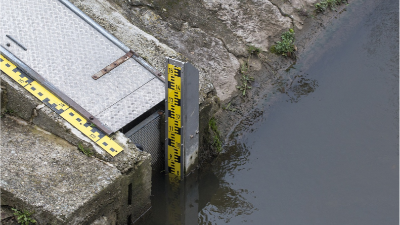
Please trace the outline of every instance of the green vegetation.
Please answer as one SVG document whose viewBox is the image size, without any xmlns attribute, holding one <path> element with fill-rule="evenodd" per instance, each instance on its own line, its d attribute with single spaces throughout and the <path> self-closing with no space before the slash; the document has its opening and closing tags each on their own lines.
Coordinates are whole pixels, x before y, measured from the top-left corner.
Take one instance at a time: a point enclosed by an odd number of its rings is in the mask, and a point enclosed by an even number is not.
<svg viewBox="0 0 400 225">
<path fill-rule="evenodd" d="M 229 102 L 227 106 L 222 107 L 223 109 L 228 110 L 234 112 L 238 109 L 231 107 L 231 102 Z"/>
<path fill-rule="evenodd" d="M 0 116 L 1 118 L 5 117 L 6 114 L 11 115 L 11 116 L 15 114 L 16 112 L 14 110 L 10 109 L 5 109 L 5 110 Z"/>
<path fill-rule="evenodd" d="M 14 211 L 14 215 L 16 216 L 17 220 L 18 223 L 24 225 L 28 225 L 32 223 L 35 224 L 37 221 L 31 218 L 32 213 L 26 210 L 20 211 L 14 208 L 11 209 Z"/>
<path fill-rule="evenodd" d="M 293 53 L 295 50 L 294 42 L 295 40 L 295 34 L 293 29 L 289 29 L 289 31 L 284 32 L 281 36 L 281 40 L 283 41 L 278 41 L 275 46 L 274 44 L 270 49 L 270 51 L 273 53 L 280 55 L 292 57 Z"/>
<path fill-rule="evenodd" d="M 221 152 L 222 150 L 222 143 L 217 135 L 215 135 L 214 138 L 214 140 L 213 144 L 216 148 L 218 152 Z"/>
<path fill-rule="evenodd" d="M 314 4 L 316 12 L 318 13 L 325 12 L 329 7 L 332 10 L 336 10 L 336 7 L 341 4 L 344 3 L 348 3 L 348 0 L 325 0 L 318 3 Z"/>
<path fill-rule="evenodd" d="M 247 90 L 251 89 L 251 81 L 254 81 L 254 78 L 250 76 L 249 75 L 249 62 L 251 55 L 255 55 L 257 56 L 261 53 L 261 49 L 251 45 L 249 45 L 247 50 L 249 54 L 247 61 L 242 63 L 240 69 L 241 76 L 240 81 L 241 79 L 241 84 L 237 86 L 237 90 L 238 88 L 242 93 L 243 96 L 245 96 Z"/>
<path fill-rule="evenodd" d="M 242 75 L 240 79 L 241 81 L 241 85 L 238 85 L 237 88 L 241 91 L 243 96 L 245 96 L 248 89 L 251 89 L 250 82 L 255 80 L 254 79 L 254 78 L 248 75 L 249 65 L 248 67 L 248 62 L 246 62 L 241 65 L 241 75 Z"/>
<path fill-rule="evenodd" d="M 261 53 L 261 49 L 251 45 L 249 45 L 247 49 L 247 50 L 251 56 L 251 54 L 253 54 L 257 55 Z"/>
<path fill-rule="evenodd" d="M 7 114 L 12 115 L 16 112 L 14 110 L 10 109 L 6 109 L 5 112 Z"/>
<path fill-rule="evenodd" d="M 85 148 L 81 142 L 78 143 L 78 148 L 81 152 L 87 156 L 89 156 L 89 157 L 93 155 L 92 151 L 88 148 Z"/>
<path fill-rule="evenodd" d="M 220 135 L 217 125 L 216 120 L 214 117 L 212 117 L 209 122 L 209 127 L 214 133 L 214 140 L 212 144 L 215 147 L 218 152 L 221 152 L 222 150 L 222 143 L 219 137 Z"/>
<path fill-rule="evenodd" d="M 209 122 L 209 126 L 211 130 L 215 132 L 215 133 L 219 135 L 218 126 L 217 128 L 216 119 L 213 117 L 212 117 Z"/>
</svg>

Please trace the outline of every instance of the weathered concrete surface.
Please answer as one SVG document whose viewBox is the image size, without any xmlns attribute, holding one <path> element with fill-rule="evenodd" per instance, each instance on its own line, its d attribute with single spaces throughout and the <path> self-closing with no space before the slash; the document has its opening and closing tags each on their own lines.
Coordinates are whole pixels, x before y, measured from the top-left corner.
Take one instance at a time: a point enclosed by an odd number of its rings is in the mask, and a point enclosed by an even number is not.
<svg viewBox="0 0 400 225">
<path fill-rule="evenodd" d="M 1 217 L 0 221 L 2 225 L 18 225 L 18 224 L 13 214 L 14 213 L 11 208 L 12 207 L 1 207 L 0 209 L 0 213 Z"/>
<path fill-rule="evenodd" d="M 100 205 L 106 205 L 119 193 L 114 191 L 113 183 L 121 176 L 120 171 L 115 168 L 77 151 L 76 147 L 61 139 L 47 132 L 28 125 L 23 121 L 18 123 L 8 117 L 1 119 L 1 153 L 2 175 L 1 179 L 2 199 L 2 205 L 14 205 L 20 208 L 24 208 L 35 212 L 35 218 L 41 223 L 47 222 L 60 224 L 65 223 L 79 224 L 96 215 Z M 88 206 L 89 201 L 97 204 Z M 16 198 L 20 202 L 13 202 Z"/>
<path fill-rule="evenodd" d="M 118 169 L 123 172 L 127 171 L 133 168 L 136 163 L 145 160 L 149 155 L 138 150 L 135 145 L 131 144 L 129 139 L 119 132 L 114 135 L 115 141 L 121 145 L 124 149 L 123 154 L 118 154 L 114 158 L 78 130 L 49 108 L 37 99 L 26 90 L 2 72 L 0 70 L 1 85 L 5 88 L 3 89 L 6 93 L 6 108 L 12 115 L 20 117 L 40 127 L 45 130 L 66 140 L 71 144 L 77 146 L 80 142 L 86 147 L 90 148 L 96 157 L 113 165 Z"/>
<path fill-rule="evenodd" d="M 11 82 L 11 79 L 7 76 L 1 71 L 0 72 L 1 83 L 2 89 L 2 99 L 2 103 L 6 103 L 1 107 L 9 110 L 8 112 L 23 119 L 28 121 L 31 119 L 33 111 L 37 106 L 41 104 L 41 102 L 27 91 L 20 91 L 20 89 L 24 89 L 20 85 L 15 82 Z M 10 82 L 2 82 L 5 81 L 10 81 Z M 2 79 L 5 78 L 6 80 Z"/>
<path fill-rule="evenodd" d="M 2 206 L 8 206 L 20 209 L 25 209 L 35 213 L 33 217 L 41 224 L 85 224 L 103 216 L 110 221 L 124 223 L 130 214 L 132 219 L 137 218 L 150 207 L 149 199 L 151 187 L 150 179 L 151 175 L 150 159 L 136 164 L 132 170 L 124 174 L 112 165 L 99 160 L 93 157 L 89 157 L 78 151 L 76 147 L 58 137 L 35 126 L 29 125 L 26 121 L 7 115 L 1 121 L 1 154 L 2 176 L 0 181 Z M 128 204 L 128 197 L 132 198 L 132 204 Z M 133 189 L 130 196 L 128 188 Z M 119 222 L 115 214 L 119 216 Z"/>
<path fill-rule="evenodd" d="M 112 157 L 83 134 L 38 100 L 4 73 L 0 72 L 2 90 L 3 116 L 8 116 L 2 120 L 1 164 L 3 169 L 1 183 L 2 197 L 2 204 L 36 211 L 38 220 L 55 224 L 79 224 L 83 221 L 89 222 L 101 216 L 106 217 L 111 224 L 116 223 L 117 213 L 119 222 L 125 223 L 129 214 L 132 220 L 136 219 L 150 207 L 151 181 L 151 174 L 150 155 L 137 149 L 122 133 L 117 132 L 113 137 L 125 150 L 116 157 Z M 76 146 L 80 142 L 94 153 L 94 157 L 89 158 L 81 153 Z M 130 191 L 135 204 L 128 206 L 127 198 Z M 11 117 L 22 123 L 22 127 L 11 121 Z M 129 184 L 132 190 L 128 190 Z"/>
</svg>

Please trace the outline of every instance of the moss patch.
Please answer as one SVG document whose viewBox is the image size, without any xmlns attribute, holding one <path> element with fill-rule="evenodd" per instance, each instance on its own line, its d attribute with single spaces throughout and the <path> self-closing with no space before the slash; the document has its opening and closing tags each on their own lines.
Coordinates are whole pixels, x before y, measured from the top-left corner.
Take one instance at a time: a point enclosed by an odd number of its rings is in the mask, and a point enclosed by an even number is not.
<svg viewBox="0 0 400 225">
<path fill-rule="evenodd" d="M 220 132 L 219 132 L 216 120 L 214 117 L 212 117 L 209 122 L 209 128 L 213 131 L 214 135 L 213 136 L 214 140 L 212 144 L 216 149 L 218 153 L 222 151 L 222 143 L 220 139 Z"/>
</svg>

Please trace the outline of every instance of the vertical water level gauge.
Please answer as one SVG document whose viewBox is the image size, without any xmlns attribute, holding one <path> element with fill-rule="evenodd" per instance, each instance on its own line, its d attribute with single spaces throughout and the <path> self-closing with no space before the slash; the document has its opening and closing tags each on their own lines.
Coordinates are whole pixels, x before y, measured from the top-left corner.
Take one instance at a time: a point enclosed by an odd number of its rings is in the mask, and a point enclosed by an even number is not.
<svg viewBox="0 0 400 225">
<path fill-rule="evenodd" d="M 171 175 L 170 177 L 181 179 L 190 171 L 197 167 L 198 159 L 199 135 L 199 72 L 194 66 L 189 63 L 185 63 L 174 59 L 166 58 L 167 66 L 166 71 L 167 75 L 166 90 L 166 127 L 165 125 L 166 133 L 165 151 L 166 153 L 166 170 Z"/>
</svg>

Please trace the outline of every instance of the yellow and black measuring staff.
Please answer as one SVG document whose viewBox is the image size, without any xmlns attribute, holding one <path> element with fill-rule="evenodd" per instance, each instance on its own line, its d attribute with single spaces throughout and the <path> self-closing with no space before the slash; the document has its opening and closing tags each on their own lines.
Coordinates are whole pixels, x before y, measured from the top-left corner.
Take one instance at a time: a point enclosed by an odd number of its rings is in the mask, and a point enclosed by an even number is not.
<svg viewBox="0 0 400 225">
<path fill-rule="evenodd" d="M 110 138 L 102 131 L 95 126 L 93 126 L 93 123 L 87 120 L 73 109 L 67 104 L 59 98 L 52 93 L 46 89 L 46 87 L 40 84 L 22 71 L 2 55 L 0 55 L 0 67 L 2 71 L 15 81 L 22 86 L 46 105 L 88 137 L 111 155 L 114 156 L 123 151 L 123 148 L 120 146 Z"/>
<path fill-rule="evenodd" d="M 182 68 L 172 64 L 168 64 L 168 75 L 167 98 L 167 127 L 166 125 L 167 133 L 167 153 L 166 153 L 168 165 L 167 166 L 169 174 L 174 174 L 179 180 L 182 175 L 181 157 L 182 151 L 182 121 L 181 90 L 182 78 L 181 76 Z"/>
</svg>

